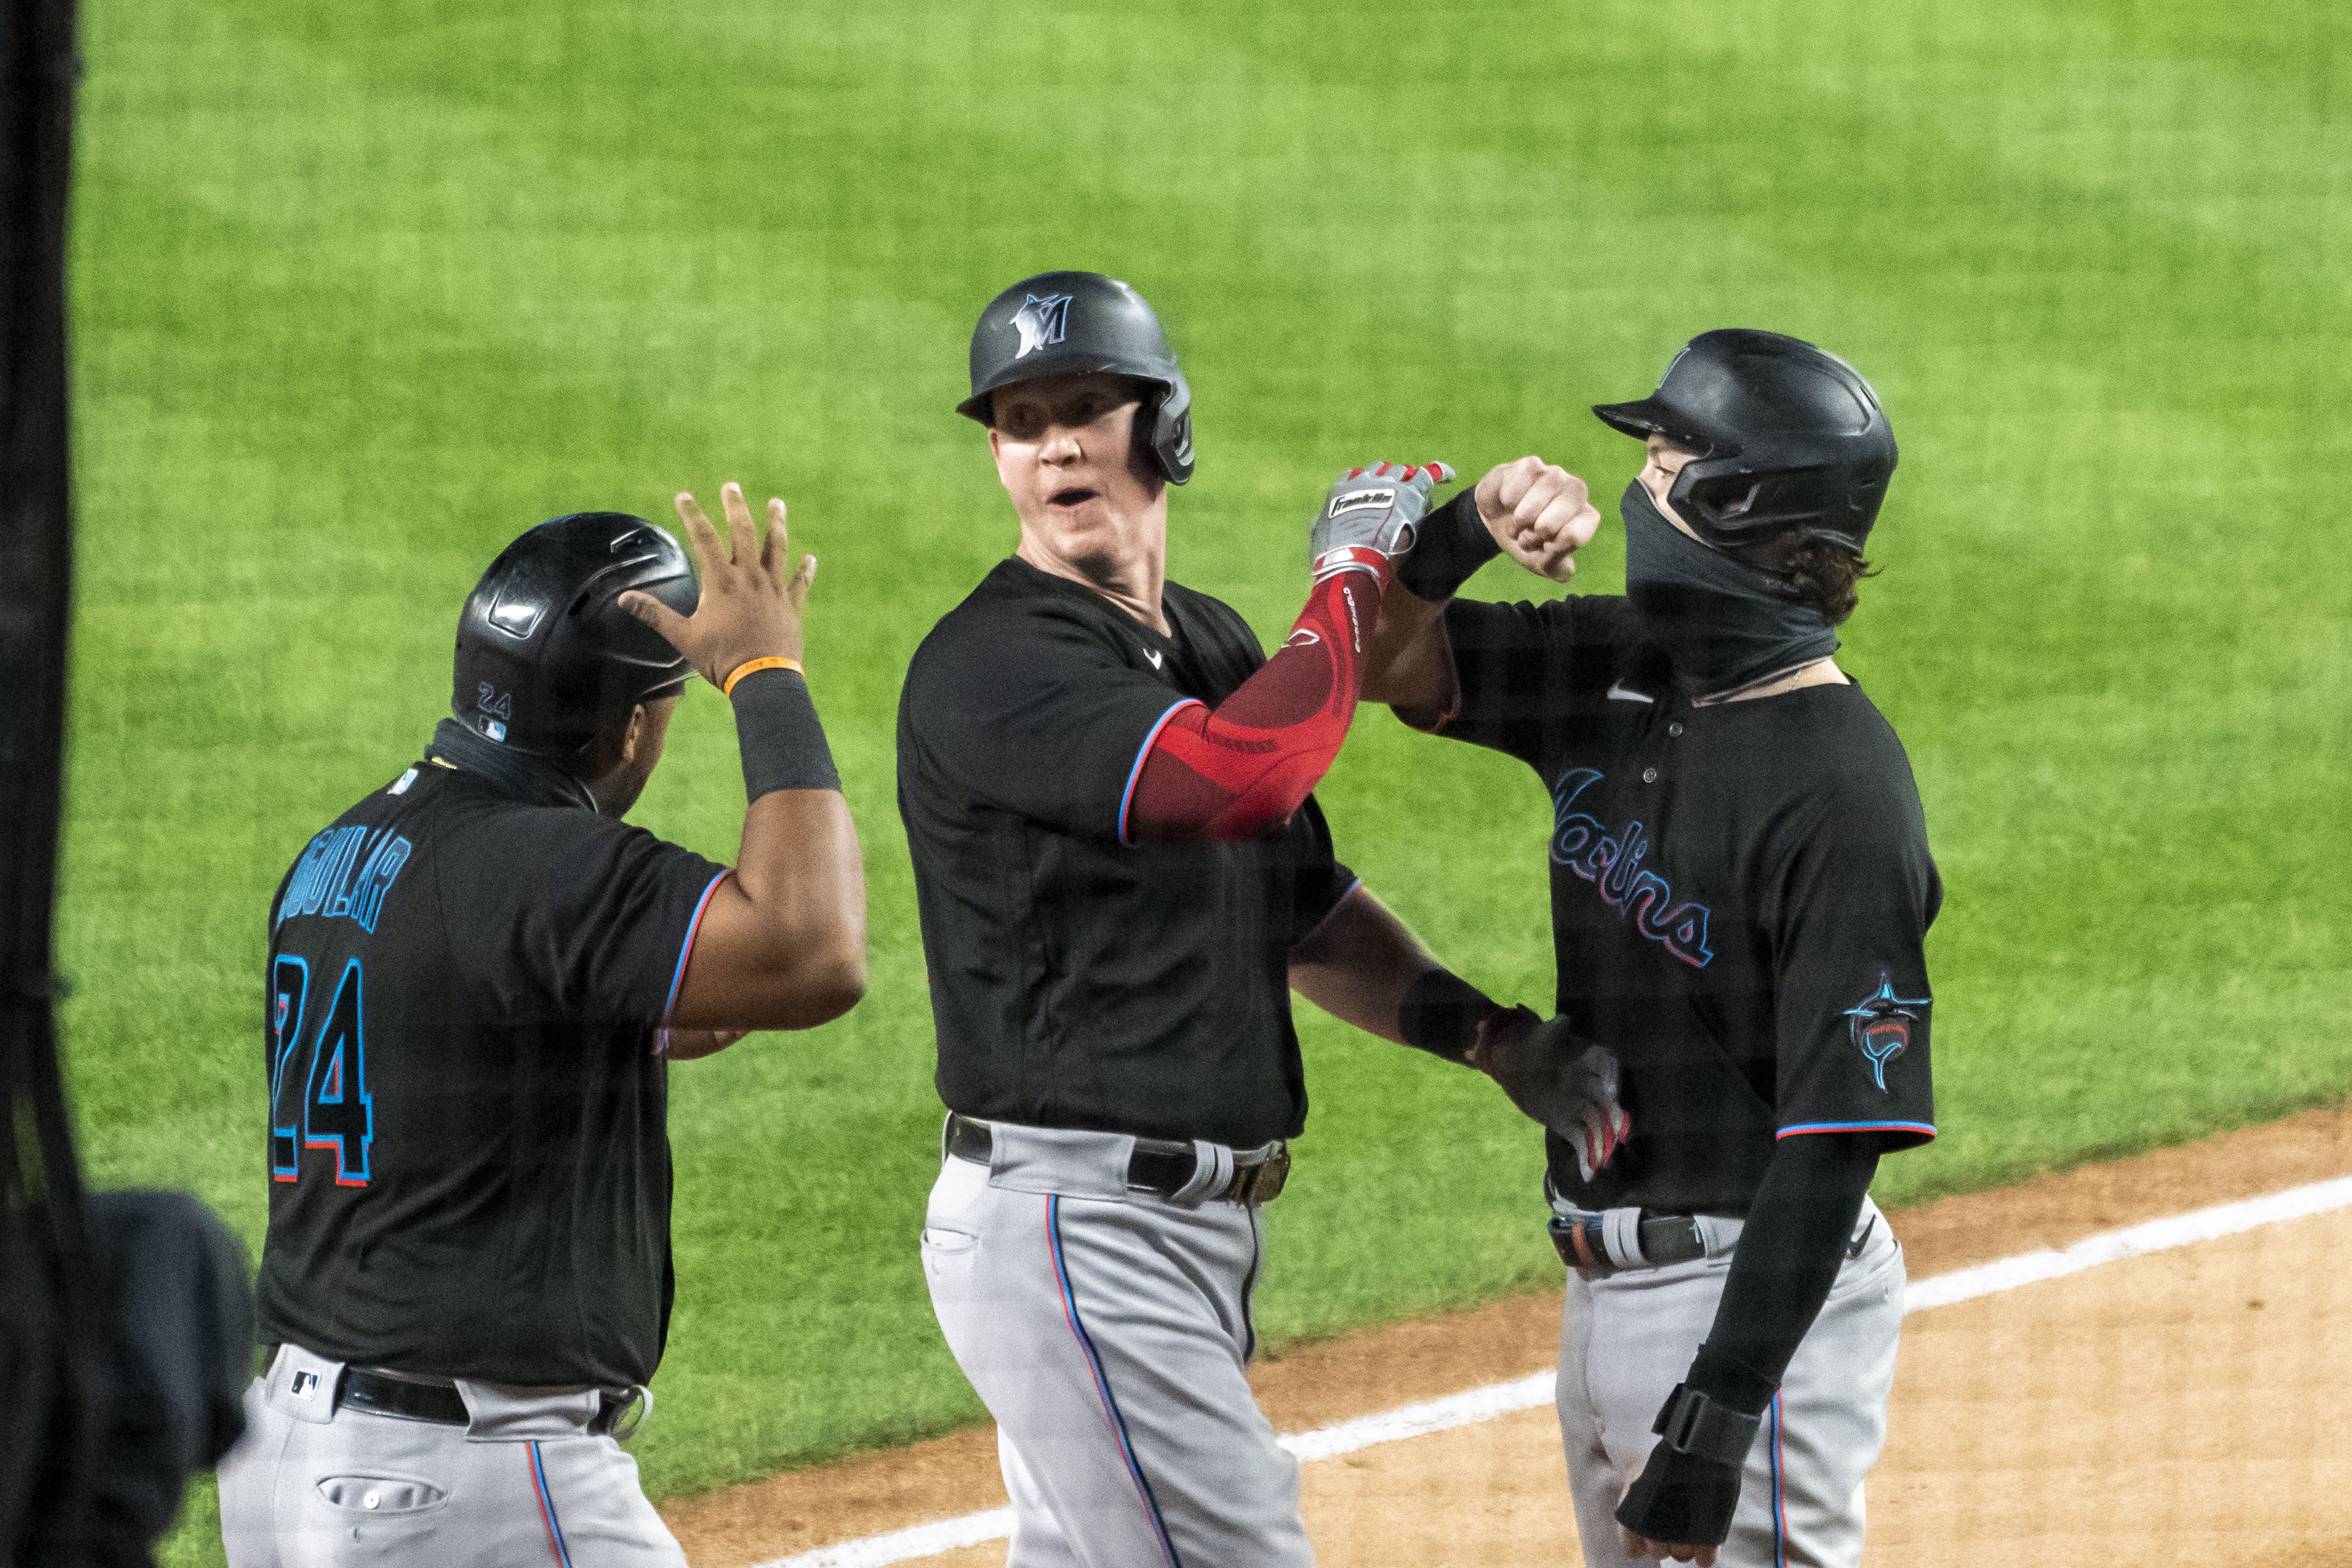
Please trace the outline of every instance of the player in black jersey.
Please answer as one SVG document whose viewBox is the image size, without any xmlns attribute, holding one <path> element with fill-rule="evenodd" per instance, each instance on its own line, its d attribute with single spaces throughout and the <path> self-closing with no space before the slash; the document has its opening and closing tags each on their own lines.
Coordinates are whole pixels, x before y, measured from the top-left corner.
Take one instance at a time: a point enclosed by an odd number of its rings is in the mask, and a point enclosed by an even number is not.
<svg viewBox="0 0 2352 1568">
<path fill-rule="evenodd" d="M 261 1336 L 276 1354 L 247 1396 L 248 1434 L 221 1469 L 223 1532 L 231 1568 L 372 1563 L 680 1565 L 684 1560 L 615 1441 L 662 1355 L 672 1297 L 667 1061 L 717 1051 L 751 1029 L 812 1027 L 848 1009 L 864 988 L 864 894 L 857 843 L 801 669 L 802 611 L 814 560 L 787 574 L 782 503 L 773 502 L 764 547 L 737 486 L 724 489 L 731 551 L 686 495 L 677 499 L 701 569 L 701 587 L 675 540 L 638 517 L 605 512 L 567 516 L 530 529 L 501 554 L 467 601 L 458 629 L 453 708 L 423 757 L 310 840 L 272 901 L 265 1024 L 270 1218 L 258 1286 Z M 733 871 L 622 821 L 659 759 L 671 712 L 694 671 L 727 691 L 735 711 L 749 802 Z"/>
<path fill-rule="evenodd" d="M 1586 1562 L 1611 1565 L 1650 1555 L 1748 1565 L 1859 1562 L 1863 1481 L 1881 1446 L 1902 1307 L 1902 1255 L 1866 1197 L 1880 1155 L 1934 1137 L 1924 937 L 1942 896 L 1907 759 L 1887 722 L 1832 658 L 1896 452 L 1876 394 L 1848 364 L 1810 344 L 1768 332 L 1715 331 L 1686 346 L 1652 398 L 1595 411 L 1648 444 L 1648 463 L 1624 494 L 1628 595 L 1512 604 L 1444 601 L 1497 548 L 1557 578 L 1592 528 L 1525 528 L 1510 493 L 1556 471 L 1532 460 L 1427 518 L 1370 663 L 1365 692 L 1420 727 L 1507 752 L 1535 768 L 1553 797 L 1549 844 L 1559 1017 L 1499 1016 L 1483 1031 L 1481 1059 L 1612 1051 L 1632 1135 L 1597 1164 L 1555 1122 L 1549 1176 L 1555 1239 L 1570 1265 L 1558 1402 Z"/>
<path fill-rule="evenodd" d="M 1296 1466 L 1254 1404 L 1243 1369 L 1254 1345 L 1248 1304 L 1262 1257 L 1258 1206 L 1279 1192 L 1307 1102 L 1287 995 L 1293 988 L 1355 1025 L 1460 1061 L 1491 1003 L 1440 967 L 1339 862 L 1311 789 L 1338 749 L 1357 701 L 1361 643 L 1440 465 L 1362 469 L 1334 486 L 1313 532 L 1308 606 L 1271 661 L 1231 607 L 1165 579 L 1168 487 L 1191 475 L 1190 393 L 1155 316 L 1130 287 L 1091 273 L 1028 278 L 986 308 L 972 343 L 970 415 L 982 423 L 1020 525 L 1020 546 L 928 635 L 909 667 L 898 717 L 898 773 L 938 1033 L 938 1088 L 951 1113 L 922 1241 L 926 1276 L 945 1338 L 994 1416 L 1014 1515 L 1011 1568 L 1191 1563 L 1277 1568 L 1311 1560 L 1297 1511 Z"/>
</svg>

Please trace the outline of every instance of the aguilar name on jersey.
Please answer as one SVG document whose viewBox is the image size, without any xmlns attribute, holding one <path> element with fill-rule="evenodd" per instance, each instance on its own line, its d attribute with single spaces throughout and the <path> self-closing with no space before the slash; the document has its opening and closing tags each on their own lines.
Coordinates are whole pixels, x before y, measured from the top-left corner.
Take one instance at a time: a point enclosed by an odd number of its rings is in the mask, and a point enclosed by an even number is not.
<svg viewBox="0 0 2352 1568">
<path fill-rule="evenodd" d="M 528 799 L 483 777 L 425 760 L 352 808 L 307 845 L 272 902 L 264 1040 L 269 1090 L 270 1218 L 257 1289 L 261 1334 L 340 1360 L 423 1374 L 532 1385 L 627 1385 L 649 1379 L 662 1352 L 671 1296 L 665 1062 L 655 1052 L 655 1033 L 677 988 L 699 911 L 724 869 L 639 829 L 554 799 Z"/>
</svg>

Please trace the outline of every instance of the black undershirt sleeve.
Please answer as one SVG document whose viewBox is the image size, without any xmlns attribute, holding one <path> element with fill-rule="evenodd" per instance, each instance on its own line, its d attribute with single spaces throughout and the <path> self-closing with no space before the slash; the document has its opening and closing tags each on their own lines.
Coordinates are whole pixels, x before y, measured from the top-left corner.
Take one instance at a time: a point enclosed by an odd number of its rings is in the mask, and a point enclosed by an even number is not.
<svg viewBox="0 0 2352 1568">
<path fill-rule="evenodd" d="M 1436 604 L 1449 599 L 1484 565 L 1501 550 L 1477 512 L 1474 488 L 1465 488 L 1423 519 L 1416 531 L 1416 543 L 1396 568 L 1397 580 L 1419 598 Z"/>
<path fill-rule="evenodd" d="M 1782 1138 L 1769 1164 L 1741 1232 L 1710 1332 L 1686 1380 L 1689 1385 L 1748 1414 L 1761 1414 L 1835 1281 L 1878 1162 L 1878 1142 L 1868 1134 L 1811 1134 Z"/>
</svg>

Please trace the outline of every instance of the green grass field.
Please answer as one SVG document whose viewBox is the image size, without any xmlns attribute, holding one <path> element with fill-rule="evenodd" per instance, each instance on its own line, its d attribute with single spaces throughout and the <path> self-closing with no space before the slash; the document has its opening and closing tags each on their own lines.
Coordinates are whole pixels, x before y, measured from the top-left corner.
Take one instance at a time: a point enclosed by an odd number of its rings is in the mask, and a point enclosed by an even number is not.
<svg viewBox="0 0 2352 1568">
<path fill-rule="evenodd" d="M 664 515 L 667 494 L 733 477 L 791 498 L 796 538 L 822 554 L 810 662 L 865 840 L 873 908 L 872 994 L 848 1020 L 805 1037 L 765 1037 L 674 1075 L 680 1296 L 656 1418 L 635 1446 L 652 1490 L 673 1495 L 970 1423 L 981 1414 L 931 1325 L 913 1242 L 936 1151 L 929 1016 L 891 771 L 891 714 L 908 652 L 1014 537 L 976 430 L 953 415 L 971 319 L 997 287 L 1045 267 L 1095 267 L 1135 281 L 1166 316 L 1196 389 L 1202 473 L 1173 504 L 1172 570 L 1278 635 L 1300 599 L 1305 518 L 1332 473 L 1354 461 L 1443 455 L 1469 469 L 1538 449 L 1615 496 L 1637 460 L 1583 405 L 1644 391 L 1684 338 L 1735 323 L 1811 336 L 1855 360 L 1885 395 L 1905 450 L 1846 658 L 1909 743 L 1949 894 L 1935 939 L 1941 1141 L 1887 1166 L 1880 1196 L 1899 1204 L 2255 1120 L 2352 1093 L 2352 836 L 2344 831 L 2352 584 L 2336 534 L 2352 388 L 2352 12 L 2312 0 L 2251 16 L 2188 0 L 1809 0 L 1740 8 L 1618 0 L 1541 11 L 1190 4 L 1093 9 L 620 1 L 586 5 L 89 0 L 75 266 L 81 575 L 63 934 L 72 1082 L 100 1179 L 193 1186 L 258 1244 L 264 1217 L 261 960 L 268 892 L 311 831 L 415 756 L 444 704 L 456 606 L 488 558 L 530 522 L 583 507 Z M 1315 1111 L 1260 1301 L 1273 1343 L 1530 1289 L 1554 1274 L 1534 1200 L 1538 1142 L 1484 1083 L 1305 1019 Z M 1542 789 L 1515 763 L 1415 737 L 1370 712 L 1322 792 L 1349 861 L 1456 965 L 1507 997 L 1547 997 Z M 710 854 L 730 851 L 741 800 L 724 705 L 691 695 L 639 820 Z M 1612 509 L 1578 584 L 1608 591 L 1622 559 Z M 174 1544 L 176 1562 L 218 1560 L 201 1495 Z M 1549 591 L 1495 566 L 1470 592 Z"/>
</svg>

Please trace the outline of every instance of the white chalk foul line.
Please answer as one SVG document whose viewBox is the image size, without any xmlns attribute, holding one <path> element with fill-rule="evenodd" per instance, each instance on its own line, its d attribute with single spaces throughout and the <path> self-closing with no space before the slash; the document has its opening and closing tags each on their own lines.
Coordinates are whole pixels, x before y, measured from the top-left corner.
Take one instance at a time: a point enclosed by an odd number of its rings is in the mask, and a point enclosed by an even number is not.
<svg viewBox="0 0 2352 1568">
<path fill-rule="evenodd" d="M 2061 1249 L 2042 1249 L 1920 1281 L 1906 1288 L 1906 1314 L 2072 1274 L 2103 1264 L 2251 1230 L 2266 1225 L 2352 1207 L 2352 1177 L 2343 1177 L 2161 1219 L 2089 1238 Z"/>
<path fill-rule="evenodd" d="M 1007 1506 L 864 1538 L 761 1564 L 757 1568 L 880 1568 L 1010 1537 L 1013 1521 L 1013 1510 Z"/>
<path fill-rule="evenodd" d="M 2066 1276 L 2104 1264 L 2252 1230 L 2266 1225 L 2352 1207 L 2352 1177 L 2342 1177 L 2104 1233 L 2057 1249 L 2044 1249 L 1912 1283 L 1906 1289 L 1905 1315 Z M 1549 1371 L 1521 1379 L 1486 1386 L 1303 1433 L 1284 1435 L 1277 1441 L 1301 1461 L 1327 1458 L 1383 1444 L 1478 1423 L 1552 1402 L 1554 1373 Z M 1013 1516 L 1010 1508 L 998 1508 L 861 1539 L 759 1564 L 757 1568 L 880 1568 L 1010 1537 Z"/>
</svg>

